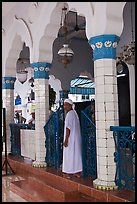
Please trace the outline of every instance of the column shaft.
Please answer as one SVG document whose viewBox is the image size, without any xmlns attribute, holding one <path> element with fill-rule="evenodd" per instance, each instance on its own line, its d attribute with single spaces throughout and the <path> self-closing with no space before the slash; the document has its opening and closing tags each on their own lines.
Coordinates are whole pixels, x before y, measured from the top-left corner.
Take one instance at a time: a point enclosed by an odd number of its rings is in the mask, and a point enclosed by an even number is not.
<svg viewBox="0 0 137 204">
<path fill-rule="evenodd" d="M 51 64 L 44 62 L 38 62 L 32 64 L 32 68 L 34 69 L 34 81 L 35 87 L 34 85 L 35 91 L 35 136 L 36 154 L 35 152 L 36 157 L 36 161 L 33 162 L 33 166 L 36 167 L 45 167 L 46 165 L 45 159 L 46 157 L 46 153 L 45 142 L 46 138 L 44 130 L 44 127 L 49 117 L 49 68 L 51 65 Z"/>
<path fill-rule="evenodd" d="M 7 144 L 7 153 L 10 153 L 11 151 L 11 144 L 10 139 L 11 133 L 9 123 L 13 123 L 14 121 L 14 83 L 16 79 L 15 77 L 3 77 L 2 86 L 2 96 L 3 104 L 3 108 L 6 108 L 6 128 Z"/>
<path fill-rule="evenodd" d="M 93 50 L 94 70 L 95 92 L 95 107 L 96 129 L 96 141 L 97 163 L 97 179 L 93 180 L 93 185 L 97 188 L 104 189 L 108 190 L 117 188 L 115 181 L 116 165 L 114 161 L 115 144 L 114 143 L 113 132 L 110 131 L 110 126 L 114 126 L 118 125 L 119 120 L 118 115 L 118 100 L 117 89 L 116 66 L 116 62 L 115 60 L 116 56 L 116 52 L 117 42 L 119 41 L 119 37 L 115 35 L 101 35 L 90 38 L 89 42 Z"/>
</svg>

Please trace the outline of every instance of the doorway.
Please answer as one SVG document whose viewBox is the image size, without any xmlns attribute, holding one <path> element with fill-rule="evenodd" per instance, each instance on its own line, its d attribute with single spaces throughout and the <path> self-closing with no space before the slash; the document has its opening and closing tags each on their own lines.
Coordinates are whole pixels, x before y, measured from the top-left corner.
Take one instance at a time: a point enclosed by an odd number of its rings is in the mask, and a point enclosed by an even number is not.
<svg viewBox="0 0 137 204">
<path fill-rule="evenodd" d="M 128 66 L 123 62 L 121 61 L 117 63 L 117 78 L 118 94 L 118 100 L 119 116 L 119 126 L 131 126 L 131 118 L 130 101 L 130 96 L 129 79 L 129 75 Z"/>
</svg>

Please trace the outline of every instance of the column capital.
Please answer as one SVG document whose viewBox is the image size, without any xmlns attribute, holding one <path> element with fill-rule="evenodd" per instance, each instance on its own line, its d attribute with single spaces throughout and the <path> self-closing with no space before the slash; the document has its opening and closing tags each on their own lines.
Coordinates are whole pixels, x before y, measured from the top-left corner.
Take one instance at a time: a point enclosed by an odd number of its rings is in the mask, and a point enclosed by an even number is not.
<svg viewBox="0 0 137 204">
<path fill-rule="evenodd" d="M 106 35 L 101 35 L 93 37 L 90 38 L 89 41 L 88 41 L 91 46 L 93 50 L 93 59 L 94 61 L 100 59 L 107 58 L 112 59 L 116 59 L 116 48 L 120 39 L 120 37 L 116 35 L 112 34 L 104 34 Z"/>
<path fill-rule="evenodd" d="M 31 64 L 31 66 L 34 70 L 34 79 L 42 78 L 47 79 L 49 79 L 49 71 L 51 67 L 51 63 L 45 62 L 35 62 Z"/>
<path fill-rule="evenodd" d="M 14 85 L 16 78 L 17 77 L 3 77 L 2 80 L 2 89 L 14 89 Z"/>
</svg>

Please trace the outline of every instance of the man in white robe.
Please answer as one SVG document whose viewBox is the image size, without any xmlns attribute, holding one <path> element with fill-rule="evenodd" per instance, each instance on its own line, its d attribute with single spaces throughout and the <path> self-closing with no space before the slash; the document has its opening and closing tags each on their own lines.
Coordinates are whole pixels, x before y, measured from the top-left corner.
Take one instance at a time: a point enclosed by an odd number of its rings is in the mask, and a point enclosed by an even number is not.
<svg viewBox="0 0 137 204">
<path fill-rule="evenodd" d="M 82 142 L 80 126 L 79 118 L 75 110 L 72 109 L 73 104 L 72 100 L 68 99 L 67 98 L 64 102 L 64 109 L 66 113 L 67 113 L 65 118 L 64 133 L 63 153 L 63 159 L 62 168 L 62 172 L 66 174 L 69 179 L 69 174 L 74 174 L 75 176 L 80 177 L 82 170 Z"/>
</svg>

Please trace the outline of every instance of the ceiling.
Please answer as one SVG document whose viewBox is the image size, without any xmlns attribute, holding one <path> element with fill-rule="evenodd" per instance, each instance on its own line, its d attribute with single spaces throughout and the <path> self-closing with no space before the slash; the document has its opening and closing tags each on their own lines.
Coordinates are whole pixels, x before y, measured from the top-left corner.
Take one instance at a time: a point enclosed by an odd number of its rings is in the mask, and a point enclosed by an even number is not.
<svg viewBox="0 0 137 204">
<path fill-rule="evenodd" d="M 69 11 L 67 14 L 66 18 L 67 24 L 68 33 L 67 34 L 67 39 L 71 39 L 73 38 L 81 40 L 86 40 L 87 42 L 86 32 L 85 34 L 85 29 L 86 23 L 85 18 L 86 17 L 77 15 L 77 23 L 80 28 L 82 28 L 82 30 L 75 31 L 77 30 L 75 29 L 76 23 L 76 12 L 72 11 Z M 119 52 L 121 51 L 121 47 L 125 44 L 129 44 L 131 41 L 131 18 L 130 16 L 131 12 L 130 7 L 131 2 L 127 2 L 124 8 L 123 16 L 124 22 L 124 26 L 123 31 L 120 37 L 120 40 L 118 45 L 117 52 Z M 9 14 L 14 14 L 14 7 L 15 9 L 18 2 L 2 2 L 2 19 L 3 23 L 8 23 L 9 19 L 7 16 Z M 133 8 L 133 20 L 134 32 L 135 30 L 135 2 L 132 2 Z M 58 34 L 59 37 L 64 37 L 64 29 L 62 28 L 60 28 Z M 12 19 L 11 17 L 10 19 Z"/>
<path fill-rule="evenodd" d="M 76 22 L 76 12 L 72 11 L 69 11 L 66 16 L 66 22 L 68 31 L 67 35 L 67 39 L 76 38 L 74 39 L 86 40 L 87 42 L 87 39 L 85 31 L 86 21 L 84 16 L 81 16 L 77 15 L 77 23 L 80 29 L 81 27 L 82 29 L 81 31 L 81 29 L 77 31 L 75 30 Z M 131 2 L 127 2 L 124 8 L 123 14 L 123 18 L 124 26 L 123 31 L 121 35 L 119 45 L 119 50 L 122 44 L 123 46 L 126 42 L 127 40 L 127 45 L 131 40 L 131 20 Z M 135 29 L 135 2 L 132 2 L 133 14 L 133 21 L 134 31 Z M 64 37 L 64 29 L 62 28 L 61 27 L 58 33 L 58 37 Z"/>
<path fill-rule="evenodd" d="M 67 39 L 74 38 L 76 38 L 82 40 L 87 40 L 86 34 L 85 31 L 85 26 L 86 24 L 85 17 L 81 16 L 78 15 L 77 12 L 71 11 L 69 11 L 66 16 L 66 20 L 67 32 Z M 58 35 L 58 37 L 65 37 L 65 33 L 63 25 L 59 30 Z"/>
</svg>

